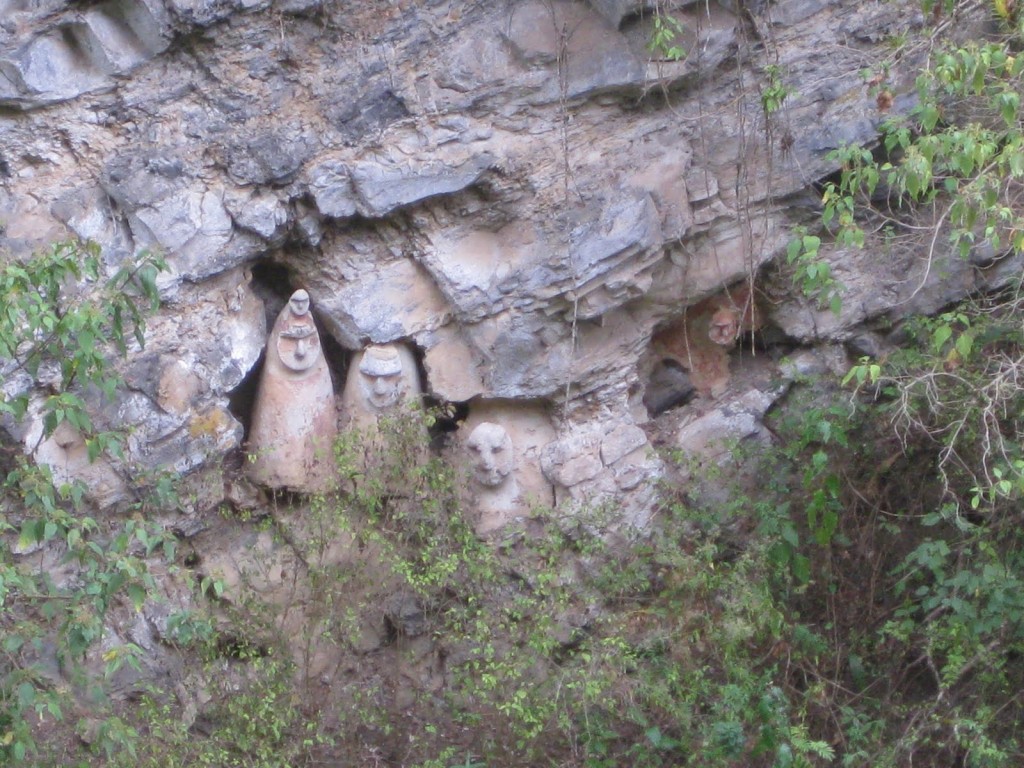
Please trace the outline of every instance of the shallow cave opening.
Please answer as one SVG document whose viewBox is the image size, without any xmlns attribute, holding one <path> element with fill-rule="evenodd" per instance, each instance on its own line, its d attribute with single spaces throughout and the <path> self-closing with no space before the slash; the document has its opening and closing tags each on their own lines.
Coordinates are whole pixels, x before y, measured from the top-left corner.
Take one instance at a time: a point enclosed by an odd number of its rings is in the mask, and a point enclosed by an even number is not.
<svg viewBox="0 0 1024 768">
<path fill-rule="evenodd" d="M 772 368 L 772 364 L 793 353 L 801 345 L 772 323 L 767 322 L 757 329 L 743 331 L 729 350 L 729 363 L 730 381 L 754 381 L 765 378 L 765 372 Z M 642 401 L 650 418 L 655 418 L 672 409 L 687 405 L 696 398 L 697 393 L 689 372 L 684 365 L 674 358 L 665 357 L 657 360 L 651 369 L 644 386 Z"/>
<path fill-rule="evenodd" d="M 252 290 L 264 303 L 268 336 L 278 316 L 295 290 L 301 287 L 301 281 L 294 280 L 286 267 L 271 261 L 262 261 L 252 266 Z M 228 409 L 243 426 L 244 440 L 248 440 L 252 417 L 266 355 L 265 349 L 243 380 L 229 395 Z M 335 393 L 339 396 L 343 390 L 351 353 L 343 347 L 331 336 L 318 316 L 315 301 L 312 310 L 319 334 L 322 352 L 330 370 Z"/>
<path fill-rule="evenodd" d="M 248 439 L 252 416 L 265 357 L 265 353 L 261 353 L 255 364 L 239 385 L 229 393 L 228 404 L 228 411 L 243 425 L 244 433 L 243 441 Z"/>
<path fill-rule="evenodd" d="M 667 358 L 656 363 L 647 382 L 643 397 L 643 403 L 651 419 L 671 409 L 686 405 L 694 399 L 696 390 L 683 366 L 673 359 Z"/>
<path fill-rule="evenodd" d="M 771 322 L 767 321 L 756 330 L 745 330 L 738 337 L 731 355 L 733 357 L 756 357 L 762 355 L 768 355 L 777 360 L 799 347 L 799 343 Z"/>
<path fill-rule="evenodd" d="M 457 430 L 461 422 L 465 420 L 469 412 L 468 403 L 448 401 L 430 394 L 429 382 L 424 361 L 425 353 L 418 345 L 411 342 L 408 346 L 412 353 L 416 363 L 418 376 L 423 388 L 422 404 L 424 409 L 433 413 L 435 417 L 434 422 L 428 430 L 431 447 L 437 450 L 443 449 L 449 440 L 449 436 Z"/>
<path fill-rule="evenodd" d="M 252 277 L 251 285 L 254 292 L 264 303 L 268 331 L 272 326 L 274 321 L 297 286 L 294 285 L 288 269 L 282 265 L 271 261 L 262 261 L 253 265 L 251 269 Z"/>
</svg>

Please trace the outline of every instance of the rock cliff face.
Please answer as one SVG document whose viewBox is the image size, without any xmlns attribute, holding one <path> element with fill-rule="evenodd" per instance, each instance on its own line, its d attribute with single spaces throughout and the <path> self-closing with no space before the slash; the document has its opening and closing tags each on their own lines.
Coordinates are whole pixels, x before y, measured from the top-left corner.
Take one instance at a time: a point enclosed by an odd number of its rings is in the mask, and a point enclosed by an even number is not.
<svg viewBox="0 0 1024 768">
<path fill-rule="evenodd" d="M 268 323 L 295 288 L 309 291 L 339 389 L 351 356 L 370 344 L 398 342 L 415 351 L 427 396 L 471 411 L 543 414 L 551 441 L 531 449 L 559 504 L 614 502 L 622 524 L 643 526 L 653 510 L 652 482 L 663 470 L 649 444 L 656 433 L 678 446 L 687 433 L 727 430 L 747 401 L 751 434 L 788 368 L 774 366 L 782 352 L 836 342 L 883 343 L 861 327 L 872 318 L 934 306 L 1001 277 L 954 264 L 941 278 L 917 253 L 825 253 L 847 290 L 839 318 L 820 310 L 791 287 L 781 257 L 794 225 L 814 220 L 813 184 L 833 171 L 826 154 L 844 143 L 871 140 L 885 115 L 865 84 L 862 70 L 881 59 L 886 40 L 925 23 L 915 3 L 802 0 L 780 3 L 670 3 L 682 30 L 671 43 L 686 51 L 678 60 L 651 43 L 656 16 L 668 6 L 648 0 L 530 0 L 501 2 L 273 0 L 0 0 L 0 246 L 14 258 L 69 235 L 97 241 L 111 270 L 144 248 L 164 253 L 172 269 L 160 278 L 164 306 L 125 368 L 127 387 L 114 403 L 97 404 L 105 423 L 132 427 L 126 468 L 215 469 L 242 446 Z M 754 358 L 749 338 L 724 349 L 735 376 L 723 392 L 703 393 L 674 418 L 710 424 L 684 429 L 650 420 L 690 395 L 685 373 L 650 350 L 654 331 L 684 323 L 687 308 L 741 282 L 765 308 Z M 889 74 L 897 112 L 911 105 L 915 61 L 908 55 Z M 842 365 L 841 348 L 816 361 L 804 353 L 803 366 Z"/>
</svg>

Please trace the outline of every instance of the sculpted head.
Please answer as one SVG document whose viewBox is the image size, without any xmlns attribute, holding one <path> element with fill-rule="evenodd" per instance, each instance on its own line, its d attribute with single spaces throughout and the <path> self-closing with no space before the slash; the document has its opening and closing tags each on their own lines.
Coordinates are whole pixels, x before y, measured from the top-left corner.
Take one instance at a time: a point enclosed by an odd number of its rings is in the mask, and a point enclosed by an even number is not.
<svg viewBox="0 0 1024 768">
<path fill-rule="evenodd" d="M 708 332 L 709 339 L 717 344 L 724 346 L 732 345 L 738 337 L 740 332 L 739 312 L 732 308 L 726 307 L 719 309 L 712 315 Z"/>
<path fill-rule="evenodd" d="M 293 316 L 298 317 L 302 317 L 306 315 L 309 309 L 310 303 L 309 293 L 301 288 L 293 293 L 289 301 L 289 308 Z"/>
<path fill-rule="evenodd" d="M 508 432 L 500 425 L 484 421 L 473 430 L 466 442 L 466 446 L 471 458 L 474 478 L 481 485 L 487 488 L 496 488 L 506 482 L 514 466 L 514 456 L 512 442 Z"/>
<path fill-rule="evenodd" d="M 280 329 L 276 342 L 277 353 L 283 365 L 292 371 L 301 372 L 311 369 L 320 357 L 320 347 L 318 334 L 309 314 L 310 299 L 306 290 L 298 290 L 291 297 L 287 308 L 282 313 L 283 324 L 279 325 Z"/>
<path fill-rule="evenodd" d="M 403 392 L 403 369 L 401 356 L 393 345 L 373 345 L 365 349 L 359 364 L 360 388 L 367 402 L 375 408 L 380 409 L 390 408 L 401 400 Z"/>
</svg>

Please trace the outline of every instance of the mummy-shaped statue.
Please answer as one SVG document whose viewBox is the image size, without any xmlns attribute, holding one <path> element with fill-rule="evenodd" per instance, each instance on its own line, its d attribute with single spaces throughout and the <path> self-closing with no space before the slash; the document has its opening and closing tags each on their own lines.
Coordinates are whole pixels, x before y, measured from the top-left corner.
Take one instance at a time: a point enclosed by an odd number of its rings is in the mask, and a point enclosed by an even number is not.
<svg viewBox="0 0 1024 768">
<path fill-rule="evenodd" d="M 249 436 L 249 476 L 259 484 L 273 488 L 304 492 L 325 491 L 331 486 L 333 476 L 332 447 L 337 433 L 336 414 L 332 380 L 310 309 L 309 294 L 304 290 L 297 290 L 276 320 L 268 340 L 265 360 Z"/>
</svg>

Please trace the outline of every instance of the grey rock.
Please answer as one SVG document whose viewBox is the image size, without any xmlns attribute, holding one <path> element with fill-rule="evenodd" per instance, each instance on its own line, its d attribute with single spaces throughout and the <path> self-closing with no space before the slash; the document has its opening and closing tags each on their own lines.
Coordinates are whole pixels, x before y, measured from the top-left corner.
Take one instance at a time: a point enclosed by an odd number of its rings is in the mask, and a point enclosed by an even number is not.
<svg viewBox="0 0 1024 768">
<path fill-rule="evenodd" d="M 601 460 L 605 466 L 611 466 L 627 455 L 647 445 L 647 437 L 645 432 L 635 425 L 623 424 L 613 428 L 604 438 L 601 444 L 600 452 Z"/>
<path fill-rule="evenodd" d="M 190 25 L 206 27 L 223 20 L 240 11 L 251 11 L 269 8 L 272 0 L 166 0 L 171 13 L 181 22 Z"/>
<path fill-rule="evenodd" d="M 156 0 L 109 0 L 78 14 L 69 11 L 50 29 L 15 47 L 0 58 L 0 103 L 27 109 L 62 101 L 114 85 L 113 76 L 123 74 L 165 50 L 171 41 L 165 10 Z"/>
<path fill-rule="evenodd" d="M 428 626 L 425 612 L 419 600 L 414 594 L 400 593 L 391 596 L 387 601 L 385 607 L 385 619 L 393 633 L 406 637 L 417 637 L 426 631 Z"/>
<path fill-rule="evenodd" d="M 275 0 L 274 7 L 284 13 L 301 15 L 308 14 L 313 14 L 323 10 L 324 0 Z"/>
<path fill-rule="evenodd" d="M 813 16 L 832 4 L 831 0 L 792 0 L 788 2 L 776 3 L 773 8 L 771 16 L 772 22 L 778 26 L 791 27 Z"/>
<path fill-rule="evenodd" d="M 409 116 L 410 112 L 403 101 L 392 89 L 382 82 L 372 80 L 367 84 L 356 86 L 345 83 L 334 93 L 326 106 L 326 115 L 331 125 L 348 143 L 355 143 L 367 136 L 380 133 L 386 126 Z"/>
<path fill-rule="evenodd" d="M 8 101 L 13 106 L 39 106 L 71 98 L 110 85 L 107 75 L 113 70 L 92 30 L 86 24 L 74 23 L 34 40 L 23 48 L 14 59 L 5 62 L 6 78 L 22 93 Z"/>
<path fill-rule="evenodd" d="M 658 415 L 669 409 L 687 403 L 694 395 L 696 390 L 690 379 L 689 375 L 683 370 L 673 365 L 662 364 L 655 367 L 645 388 L 643 402 L 649 414 L 653 417 Z"/>
<path fill-rule="evenodd" d="M 311 169 L 310 174 L 309 188 L 318 209 L 322 215 L 333 218 L 345 218 L 353 216 L 357 209 L 357 201 L 347 165 L 343 162 L 329 160 Z"/>
<path fill-rule="evenodd" d="M 292 180 L 312 154 L 313 150 L 311 137 L 305 136 L 295 128 L 287 131 L 278 131 L 255 137 L 242 144 L 235 144 L 226 148 L 225 157 L 228 172 L 234 181 L 240 184 L 283 184 Z"/>
<path fill-rule="evenodd" d="M 224 204 L 235 224 L 258 235 L 266 241 L 280 243 L 283 239 L 289 219 L 288 210 L 274 194 L 263 192 L 255 192 L 249 195 L 237 195 L 225 198 Z"/>
<path fill-rule="evenodd" d="M 654 3 L 649 0 L 589 0 L 590 5 L 608 20 L 611 25 L 617 29 L 625 17 L 654 7 Z"/>
<path fill-rule="evenodd" d="M 494 157 L 485 153 L 473 157 L 453 167 L 442 162 L 427 162 L 406 166 L 391 162 L 363 162 L 355 164 L 350 171 L 352 184 L 358 197 L 357 208 L 362 215 L 373 218 L 381 217 L 398 208 L 439 195 L 448 194 L 462 190 L 477 182 L 486 170 L 494 164 Z"/>
<path fill-rule="evenodd" d="M 296 224 L 300 235 L 307 245 L 314 247 L 319 246 L 323 238 L 324 231 L 319 218 L 313 210 L 307 208 L 301 204 L 297 204 L 297 209 Z"/>
</svg>

